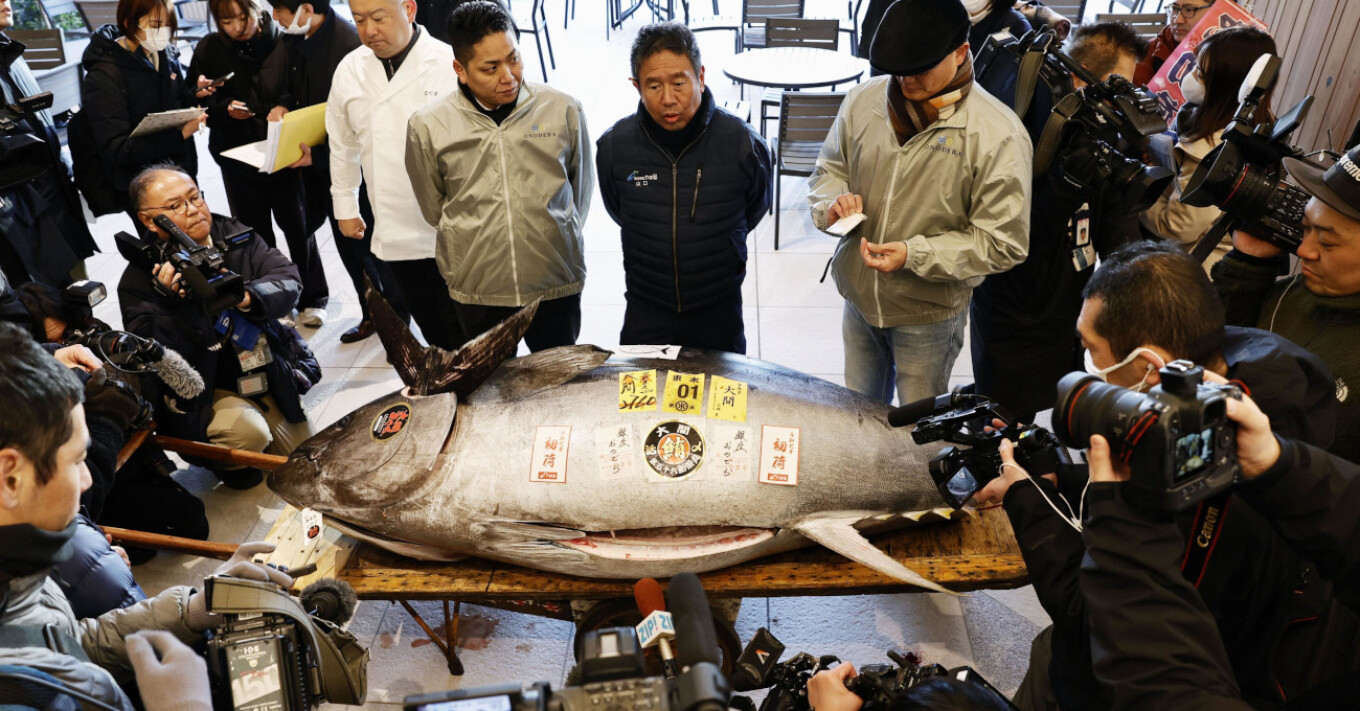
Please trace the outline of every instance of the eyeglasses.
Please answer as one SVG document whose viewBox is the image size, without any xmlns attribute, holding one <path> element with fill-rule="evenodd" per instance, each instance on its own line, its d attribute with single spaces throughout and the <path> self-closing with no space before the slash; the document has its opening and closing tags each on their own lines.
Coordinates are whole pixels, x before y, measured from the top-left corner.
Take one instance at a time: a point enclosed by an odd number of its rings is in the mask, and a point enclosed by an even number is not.
<svg viewBox="0 0 1360 711">
<path fill-rule="evenodd" d="M 1166 7 L 1166 12 L 1168 19 L 1173 19 L 1178 15 L 1191 19 L 1199 13 L 1212 7 L 1212 4 L 1200 5 L 1176 5 L 1174 4 Z"/>
<path fill-rule="evenodd" d="M 204 197 L 200 194 L 196 194 L 185 200 L 178 200 L 167 205 L 150 207 L 141 209 L 141 211 L 162 210 L 182 215 L 188 214 L 188 207 L 191 205 L 195 207 L 201 207 L 204 203 Z"/>
</svg>

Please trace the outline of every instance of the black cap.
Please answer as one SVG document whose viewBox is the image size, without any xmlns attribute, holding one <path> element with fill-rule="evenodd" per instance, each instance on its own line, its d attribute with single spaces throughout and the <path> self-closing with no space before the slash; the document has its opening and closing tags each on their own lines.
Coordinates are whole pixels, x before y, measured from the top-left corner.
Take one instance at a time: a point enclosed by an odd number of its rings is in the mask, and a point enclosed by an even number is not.
<svg viewBox="0 0 1360 711">
<path fill-rule="evenodd" d="M 869 57 L 871 66 L 878 71 L 895 76 L 909 76 L 923 73 L 938 65 L 950 53 L 966 42 L 971 25 L 968 12 L 959 0 L 896 0 L 886 10 L 871 42 Z"/>
<path fill-rule="evenodd" d="M 1332 166 L 1326 169 L 1304 160 L 1287 158 L 1283 161 L 1288 172 L 1306 191 L 1332 208 L 1352 219 L 1360 221 L 1360 146 L 1355 146 Z"/>
</svg>

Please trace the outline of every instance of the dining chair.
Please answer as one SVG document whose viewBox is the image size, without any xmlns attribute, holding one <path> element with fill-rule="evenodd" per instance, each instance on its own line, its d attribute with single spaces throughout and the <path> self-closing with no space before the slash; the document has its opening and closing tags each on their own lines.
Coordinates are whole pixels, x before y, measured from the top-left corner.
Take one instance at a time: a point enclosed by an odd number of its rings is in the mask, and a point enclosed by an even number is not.
<svg viewBox="0 0 1360 711">
<path fill-rule="evenodd" d="M 116 18 L 117 2 L 108 0 L 76 0 L 75 5 L 88 29 L 91 33 L 105 24 L 116 24 Z"/>
<path fill-rule="evenodd" d="M 178 17 L 178 23 L 177 38 L 185 40 L 201 39 L 213 31 L 209 10 L 208 0 L 176 0 L 175 7 Z"/>
<path fill-rule="evenodd" d="M 750 48 L 766 48 L 765 20 L 769 18 L 800 18 L 804 15 L 805 4 L 804 0 L 743 0 L 741 21 L 736 38 L 736 51 L 740 52 Z"/>
<path fill-rule="evenodd" d="M 544 0 L 534 0 L 528 16 L 515 13 L 515 23 L 521 36 L 527 34 L 533 35 L 537 48 L 544 81 L 548 82 L 548 67 L 549 63 L 556 69 L 546 15 L 543 5 Z M 547 48 L 547 59 L 545 62 L 543 46 L 546 42 Z"/>
<path fill-rule="evenodd" d="M 767 18 L 765 31 L 766 39 L 766 48 L 787 47 L 813 48 L 834 51 L 839 49 L 840 26 L 838 20 L 829 20 L 790 18 Z M 768 120 L 775 118 L 772 110 L 780 105 L 783 88 L 771 87 L 763 92 L 760 104 L 760 132 L 762 137 L 766 136 L 766 125 Z"/>
<path fill-rule="evenodd" d="M 12 30 L 5 32 L 10 38 L 25 45 L 23 57 L 30 70 L 38 72 L 63 66 L 66 62 L 62 29 Z"/>
<path fill-rule="evenodd" d="M 819 152 L 833 125 L 846 94 L 842 92 L 819 93 L 801 92 L 787 92 L 782 95 L 777 137 L 773 147 L 775 154 L 775 199 L 772 205 L 775 219 L 775 250 L 779 249 L 781 181 L 785 175 L 806 177 L 812 175 Z"/>
</svg>

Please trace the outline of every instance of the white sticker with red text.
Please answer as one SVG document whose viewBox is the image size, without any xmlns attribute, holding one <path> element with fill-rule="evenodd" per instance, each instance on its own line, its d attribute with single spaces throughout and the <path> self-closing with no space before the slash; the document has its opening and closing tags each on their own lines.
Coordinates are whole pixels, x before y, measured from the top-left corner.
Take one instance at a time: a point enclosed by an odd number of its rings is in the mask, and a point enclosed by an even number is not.
<svg viewBox="0 0 1360 711">
<path fill-rule="evenodd" d="M 764 483 L 791 486 L 796 486 L 798 482 L 799 452 L 801 444 L 800 428 L 764 425 L 762 429 L 760 464 L 758 481 Z"/>
<path fill-rule="evenodd" d="M 530 475 L 530 482 L 549 483 L 566 483 L 568 450 L 571 430 L 571 426 L 541 426 L 536 428 L 535 440 L 533 445 Z"/>
</svg>

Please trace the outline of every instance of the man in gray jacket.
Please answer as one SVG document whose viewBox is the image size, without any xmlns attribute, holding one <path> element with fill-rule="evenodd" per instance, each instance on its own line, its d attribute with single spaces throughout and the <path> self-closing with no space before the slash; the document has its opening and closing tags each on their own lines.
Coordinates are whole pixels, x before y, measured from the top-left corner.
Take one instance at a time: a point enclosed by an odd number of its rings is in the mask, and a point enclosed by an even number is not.
<svg viewBox="0 0 1360 711">
<path fill-rule="evenodd" d="M 406 167 L 425 220 L 438 230 L 436 257 L 456 306 L 458 321 L 467 335 L 474 338 L 538 298 L 543 301 L 524 339 L 532 351 L 575 343 L 580 327 L 580 296 L 585 276 L 582 232 L 593 188 L 591 147 L 580 102 L 545 85 L 524 82 L 515 26 L 505 9 L 495 2 L 476 0 L 460 5 L 450 16 L 448 27 L 460 89 L 415 113 L 408 123 Z"/>
<path fill-rule="evenodd" d="M 123 711 L 133 708 L 119 686 L 132 681 L 134 670 L 146 710 L 211 711 L 206 666 L 185 644 L 200 638 L 218 619 L 207 611 L 203 596 L 188 586 L 171 587 L 155 597 L 89 619 L 77 620 L 58 583 L 51 577 L 53 566 L 70 557 L 81 493 L 93 483 L 85 461 L 90 436 L 85 421 L 82 386 L 77 377 L 14 324 L 0 322 L 0 401 L 6 404 L 6 417 L 0 419 L 0 665 L 21 666 L 48 676 L 66 688 Z M 249 555 L 273 548 L 265 544 L 244 544 L 221 573 L 291 585 L 291 577 L 247 562 Z M 0 703 L 13 699 L 26 682 L 0 677 Z"/>
<path fill-rule="evenodd" d="M 871 65 L 887 74 L 861 84 L 848 94 L 819 156 L 808 194 L 815 226 L 825 230 L 844 219 L 864 212 L 863 223 L 841 238 L 834 257 L 834 277 L 845 303 L 843 321 L 846 386 L 890 403 L 895 388 L 900 404 L 946 392 L 948 378 L 962 345 L 970 294 L 986 275 L 1004 271 L 1023 261 L 1027 253 L 1032 151 L 1029 135 L 1011 110 L 973 82 L 967 35 L 971 22 L 960 0 L 898 0 L 887 10 L 870 48 Z"/>
</svg>

